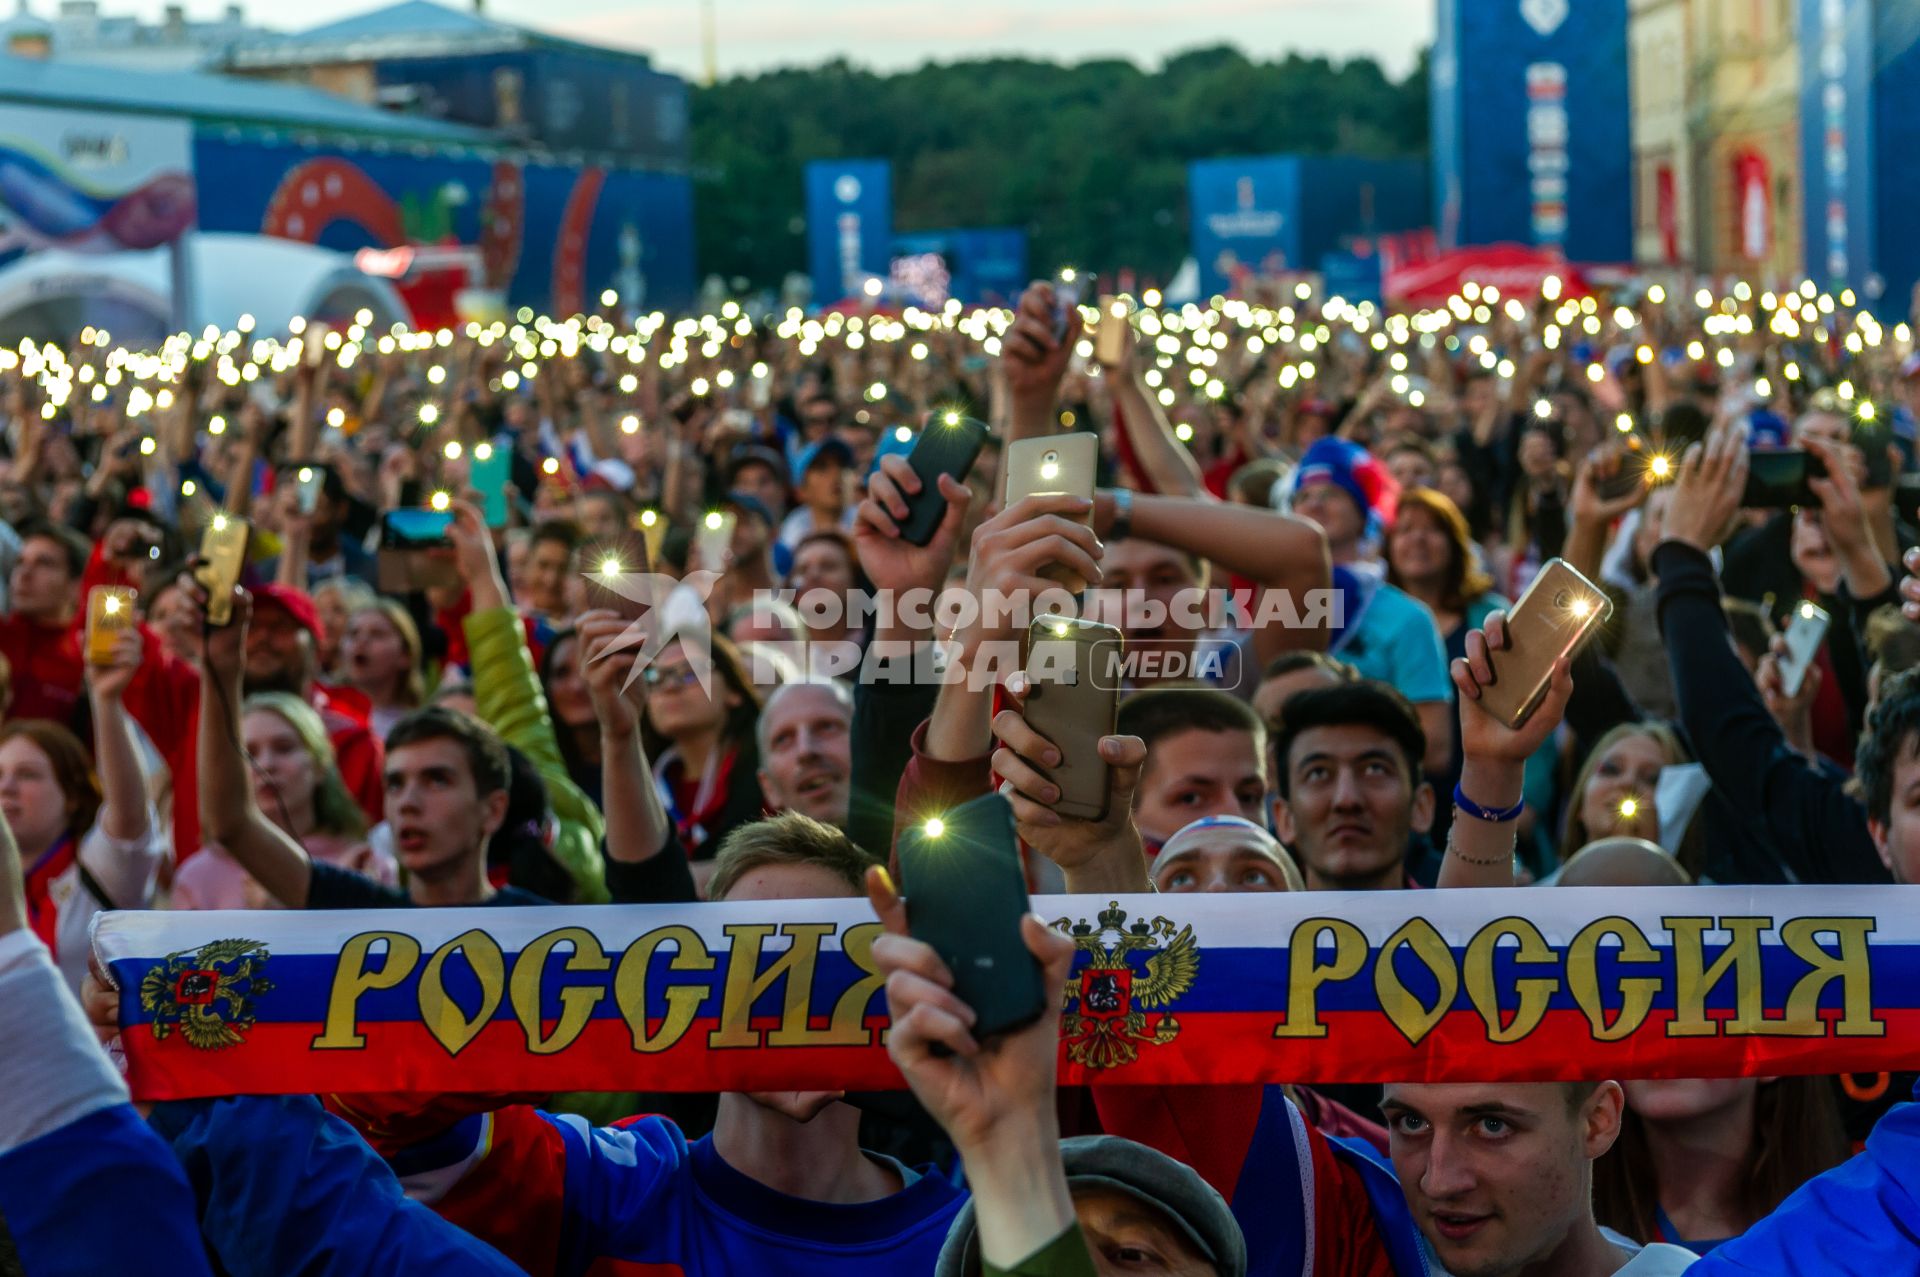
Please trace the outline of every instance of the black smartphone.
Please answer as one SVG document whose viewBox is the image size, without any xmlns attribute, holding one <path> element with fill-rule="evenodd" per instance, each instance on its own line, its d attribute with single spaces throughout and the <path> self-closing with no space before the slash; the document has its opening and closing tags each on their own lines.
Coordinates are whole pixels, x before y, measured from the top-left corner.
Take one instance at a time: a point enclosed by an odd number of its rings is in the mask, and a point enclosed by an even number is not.
<svg viewBox="0 0 1920 1277">
<path fill-rule="evenodd" d="M 954 993 L 977 1014 L 972 1034 L 978 1041 L 1020 1028 L 1041 1016 L 1045 998 L 1042 970 L 1021 936 L 1021 917 L 1031 910 L 1010 803 L 998 793 L 990 793 L 903 831 L 897 845 L 910 934 L 933 947 L 954 977 Z"/>
<path fill-rule="evenodd" d="M 1797 506 L 1818 504 L 1808 482 L 1809 478 L 1825 478 L 1827 474 L 1824 462 L 1804 449 L 1756 449 L 1749 454 L 1749 472 L 1741 505 L 1746 508 L 1765 509 L 1789 509 Z"/>
<path fill-rule="evenodd" d="M 1920 475 L 1903 475 L 1896 480 L 1893 486 L 1893 506 L 1895 511 L 1908 526 L 1920 525 Z"/>
<path fill-rule="evenodd" d="M 450 555 L 434 553 L 452 547 L 448 532 L 454 515 L 449 511 L 406 506 L 383 513 L 377 562 L 378 587 L 383 593 L 400 594 L 432 588 L 446 588 L 461 584 L 458 567 Z"/>
<path fill-rule="evenodd" d="M 952 410 L 930 414 L 907 459 L 922 485 L 920 493 L 904 497 L 909 512 L 900 525 L 902 539 L 913 546 L 928 546 L 949 508 L 936 480 L 942 473 L 964 483 L 990 434 L 988 425 Z"/>
</svg>

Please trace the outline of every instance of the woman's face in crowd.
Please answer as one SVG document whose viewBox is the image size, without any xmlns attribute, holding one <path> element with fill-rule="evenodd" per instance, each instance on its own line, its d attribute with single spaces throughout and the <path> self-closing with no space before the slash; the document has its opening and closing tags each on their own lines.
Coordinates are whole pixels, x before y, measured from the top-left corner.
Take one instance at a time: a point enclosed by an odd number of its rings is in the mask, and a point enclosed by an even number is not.
<svg viewBox="0 0 1920 1277">
<path fill-rule="evenodd" d="M 1392 453 L 1386 458 L 1385 466 L 1402 490 L 1433 487 L 1437 476 L 1435 468 L 1425 455 L 1409 447 Z"/>
<path fill-rule="evenodd" d="M 30 855 L 51 845 L 64 832 L 71 815 L 71 806 L 57 779 L 51 759 L 41 747 L 28 738 L 16 736 L 0 745 L 0 814 L 4 815 L 25 855 Z"/>
<path fill-rule="evenodd" d="M 593 722 L 595 715 L 588 686 L 579 666 L 580 643 L 572 636 L 557 641 L 549 657 L 547 693 L 552 711 L 557 721 L 568 726 L 576 726 Z"/>
<path fill-rule="evenodd" d="M 1521 469 L 1528 477 L 1538 479 L 1552 474 L 1557 460 L 1557 455 L 1552 441 L 1544 430 L 1530 429 L 1522 434 L 1518 450 L 1518 458 Z"/>
<path fill-rule="evenodd" d="M 1804 579 L 1822 593 L 1832 593 L 1838 586 L 1840 569 L 1818 511 L 1804 506 L 1793 517 L 1790 550 L 1792 561 Z"/>
<path fill-rule="evenodd" d="M 1437 518 L 1427 510 L 1410 506 L 1401 509 L 1388 543 L 1389 560 L 1400 578 L 1412 582 L 1438 581 L 1448 569 L 1453 549 L 1450 536 Z"/>
<path fill-rule="evenodd" d="M 724 725 L 728 709 L 738 701 L 737 695 L 728 688 L 718 669 L 712 670 L 709 681 L 714 693 L 711 697 L 702 690 L 682 646 L 676 642 L 665 648 L 646 672 L 647 712 L 655 729 L 671 740 Z"/>
<path fill-rule="evenodd" d="M 164 647 L 173 655 L 183 660 L 197 663 L 198 649 L 196 626 L 191 605 L 182 592 L 176 588 L 167 588 L 155 599 L 148 615 L 148 623 L 158 634 Z"/>
<path fill-rule="evenodd" d="M 1333 545 L 1350 545 L 1359 539 L 1365 529 L 1364 516 L 1351 495 L 1342 488 L 1330 482 L 1314 482 L 1298 489 L 1292 500 L 1292 512 L 1319 525 Z"/>
<path fill-rule="evenodd" d="M 391 696 L 398 682 L 411 668 L 411 660 L 402 636 L 392 622 L 379 610 L 368 608 L 355 613 L 349 621 L 340 643 L 339 656 L 343 675 L 354 687 L 380 698 Z"/>
<path fill-rule="evenodd" d="M 1581 819 L 1590 839 L 1618 833 L 1652 838 L 1657 832 L 1657 821 L 1652 803 L 1660 772 L 1670 762 L 1659 742 L 1650 736 L 1635 733 L 1623 737 L 1610 745 L 1596 766 L 1581 802 Z M 1622 814 L 1622 803 L 1631 798 L 1635 805 L 1632 816 Z M 1577 848 L 1566 848 L 1568 855 Z"/>
<path fill-rule="evenodd" d="M 1465 470 L 1455 462 L 1445 462 L 1439 468 L 1436 488 L 1449 498 L 1463 512 L 1472 508 L 1474 497 L 1473 485 Z"/>
<path fill-rule="evenodd" d="M 1677 1123 L 1693 1121 L 1743 1107 L 1750 1109 L 1762 1083 L 1757 1077 L 1695 1080 L 1637 1080 L 1624 1082 L 1629 1109 L 1651 1123 Z"/>
<path fill-rule="evenodd" d="M 267 710 L 255 710 L 244 715 L 242 721 L 242 744 L 254 767 L 255 798 L 262 812 L 276 822 L 281 818 L 280 803 L 298 801 L 309 804 L 318 781 L 318 770 L 304 743 L 289 723 L 280 714 Z"/>
</svg>

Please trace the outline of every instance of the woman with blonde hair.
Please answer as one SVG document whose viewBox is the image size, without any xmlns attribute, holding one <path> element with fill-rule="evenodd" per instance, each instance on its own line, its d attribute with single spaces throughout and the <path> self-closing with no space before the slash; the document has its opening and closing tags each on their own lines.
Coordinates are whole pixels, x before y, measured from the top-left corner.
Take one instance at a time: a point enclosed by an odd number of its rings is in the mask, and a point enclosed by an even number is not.
<svg viewBox="0 0 1920 1277">
<path fill-rule="evenodd" d="M 369 698 L 369 727 L 382 740 L 399 720 L 426 702 L 422 658 L 422 644 L 418 628 L 406 608 L 392 598 L 377 597 L 352 611 L 339 645 L 339 675 L 348 686 Z"/>
<path fill-rule="evenodd" d="M 397 865 L 390 855 L 377 851 L 367 843 L 365 817 L 340 776 L 325 725 L 315 710 L 302 699 L 286 693 L 260 693 L 246 699 L 242 707 L 241 736 L 254 782 L 256 802 L 267 818 L 300 843 L 311 857 L 391 885 L 398 881 Z M 212 843 L 184 862 L 174 878 L 172 902 L 176 909 L 275 908 L 273 901 L 224 849 Z"/>
<path fill-rule="evenodd" d="M 1637 837 L 1658 843 L 1660 831 L 1654 796 L 1663 769 L 1692 763 L 1692 757 L 1671 725 L 1655 721 L 1621 723 L 1606 732 L 1588 753 L 1568 794 L 1559 852 L 1564 862 L 1594 840 L 1615 836 Z M 1702 881 L 1705 855 L 1700 821 L 1693 820 L 1678 847 L 1668 849 L 1694 880 Z"/>
</svg>

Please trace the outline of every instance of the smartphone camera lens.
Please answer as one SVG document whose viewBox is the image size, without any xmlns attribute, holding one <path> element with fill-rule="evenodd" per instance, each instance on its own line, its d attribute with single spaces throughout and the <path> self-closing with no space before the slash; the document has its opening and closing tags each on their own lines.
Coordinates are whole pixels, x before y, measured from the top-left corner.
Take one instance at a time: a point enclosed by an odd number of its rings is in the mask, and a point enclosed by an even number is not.
<svg viewBox="0 0 1920 1277">
<path fill-rule="evenodd" d="M 1555 607 L 1563 610 L 1569 607 L 1573 600 L 1572 592 L 1564 589 L 1557 592 L 1553 601 Z"/>
</svg>

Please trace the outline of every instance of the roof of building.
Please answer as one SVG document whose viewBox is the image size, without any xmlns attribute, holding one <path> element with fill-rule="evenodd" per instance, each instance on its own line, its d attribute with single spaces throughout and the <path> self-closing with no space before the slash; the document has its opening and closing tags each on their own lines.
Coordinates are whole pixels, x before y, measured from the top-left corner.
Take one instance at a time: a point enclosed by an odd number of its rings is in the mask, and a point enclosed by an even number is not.
<svg viewBox="0 0 1920 1277">
<path fill-rule="evenodd" d="M 538 47 L 555 47 L 646 64 L 651 60 L 644 53 L 587 44 L 425 0 L 402 0 L 386 7 L 289 35 L 253 39 L 237 46 L 229 53 L 229 66 L 251 69 L 286 66 L 475 54 Z"/>
<path fill-rule="evenodd" d="M 0 52 L 0 102 L 22 105 L 93 109 L 191 118 L 197 121 L 346 134 L 395 140 L 492 145 L 498 141 L 483 130 L 380 110 L 314 89 L 193 72 L 164 72 L 112 69 L 12 57 Z"/>
</svg>

